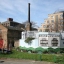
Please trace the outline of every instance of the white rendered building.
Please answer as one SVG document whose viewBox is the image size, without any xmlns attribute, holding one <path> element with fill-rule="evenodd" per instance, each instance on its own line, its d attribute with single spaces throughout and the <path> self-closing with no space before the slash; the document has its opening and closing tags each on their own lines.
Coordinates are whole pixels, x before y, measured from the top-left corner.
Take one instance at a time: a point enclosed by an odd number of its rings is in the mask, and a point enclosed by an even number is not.
<svg viewBox="0 0 64 64">
<path fill-rule="evenodd" d="M 20 39 L 19 47 L 20 46 L 30 48 L 28 47 L 38 48 L 36 47 L 49 48 L 49 47 L 56 48 L 64 48 L 64 33 L 60 33 L 46 32 L 42 32 L 32 31 L 28 31 L 26 32 L 22 32 L 22 39 Z M 27 37 L 34 37 L 36 39 L 32 40 L 32 43 L 30 44 L 26 43 L 25 40 Z"/>
</svg>

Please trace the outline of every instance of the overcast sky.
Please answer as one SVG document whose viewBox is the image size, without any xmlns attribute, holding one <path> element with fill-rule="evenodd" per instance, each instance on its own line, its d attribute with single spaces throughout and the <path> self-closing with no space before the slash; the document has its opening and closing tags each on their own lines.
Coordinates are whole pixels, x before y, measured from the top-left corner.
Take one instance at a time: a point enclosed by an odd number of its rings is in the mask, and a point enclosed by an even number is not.
<svg viewBox="0 0 64 64">
<path fill-rule="evenodd" d="M 45 19 L 49 16 L 47 15 L 53 13 L 56 11 L 60 10 L 64 10 L 64 0 L 0 0 L 0 21 L 3 22 L 7 20 L 7 18 L 13 18 L 14 20 L 15 21 L 21 23 L 27 20 L 28 20 L 28 3 L 31 3 L 30 8 L 31 6 L 31 21 L 33 21 L 37 23 L 37 25 L 39 25 L 40 26 L 42 22 L 43 24 L 44 20 Z"/>
</svg>

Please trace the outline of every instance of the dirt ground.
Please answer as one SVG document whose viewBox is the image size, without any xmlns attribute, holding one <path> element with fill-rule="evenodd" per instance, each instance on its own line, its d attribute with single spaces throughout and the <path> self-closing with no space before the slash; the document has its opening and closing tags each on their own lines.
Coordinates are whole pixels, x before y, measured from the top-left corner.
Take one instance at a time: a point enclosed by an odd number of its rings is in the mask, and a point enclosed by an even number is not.
<svg viewBox="0 0 64 64">
<path fill-rule="evenodd" d="M 57 64 L 55 63 L 50 62 L 40 61 L 28 60 L 16 59 L 0 59 L 0 64 Z"/>
</svg>

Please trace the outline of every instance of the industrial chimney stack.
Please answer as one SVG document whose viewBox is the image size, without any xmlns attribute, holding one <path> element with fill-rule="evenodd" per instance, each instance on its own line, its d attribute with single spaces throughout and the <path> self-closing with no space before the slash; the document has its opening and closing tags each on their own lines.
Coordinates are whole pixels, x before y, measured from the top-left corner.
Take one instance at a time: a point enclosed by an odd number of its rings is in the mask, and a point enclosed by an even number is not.
<svg viewBox="0 0 64 64">
<path fill-rule="evenodd" d="M 30 21 L 30 3 L 28 3 L 28 22 L 26 24 L 26 31 L 31 31 L 31 25 L 32 25 Z"/>
<path fill-rule="evenodd" d="M 28 3 L 28 21 L 30 24 L 30 3 Z"/>
</svg>

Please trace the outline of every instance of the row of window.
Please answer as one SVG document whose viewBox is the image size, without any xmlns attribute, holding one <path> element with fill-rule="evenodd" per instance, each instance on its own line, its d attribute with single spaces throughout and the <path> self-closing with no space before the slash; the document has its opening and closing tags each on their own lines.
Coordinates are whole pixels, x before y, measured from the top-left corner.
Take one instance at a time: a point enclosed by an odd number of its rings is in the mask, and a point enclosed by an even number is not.
<svg viewBox="0 0 64 64">
<path fill-rule="evenodd" d="M 43 46 L 48 46 L 48 42 L 47 41 L 43 42 L 45 41 L 40 41 L 40 45 Z M 51 45 L 54 46 L 58 46 L 58 41 L 52 41 Z"/>
<path fill-rule="evenodd" d="M 54 23 L 54 20 L 51 20 L 51 23 Z M 49 19 L 47 22 L 48 23 L 50 23 Z M 60 22 L 63 22 L 63 20 L 60 20 Z"/>
<path fill-rule="evenodd" d="M 48 46 L 48 44 L 46 43 L 40 43 L 41 46 Z M 56 43 L 54 44 L 51 45 L 53 46 L 58 46 L 58 44 Z"/>
<path fill-rule="evenodd" d="M 44 25 L 43 24 L 43 28 L 48 28 L 48 29 L 52 27 L 53 28 L 55 28 L 54 24 L 52 24 L 48 26 Z M 61 25 L 57 25 L 59 26 L 63 26 L 63 24 L 59 24 Z M 41 31 L 41 30 L 40 29 L 40 31 Z"/>
<path fill-rule="evenodd" d="M 54 27 L 54 24 L 50 24 L 52 25 L 43 25 L 44 28 Z"/>
<path fill-rule="evenodd" d="M 44 35 L 40 34 L 39 37 L 59 37 L 59 35 Z"/>
<path fill-rule="evenodd" d="M 63 18 L 63 14 L 62 15 L 61 13 L 60 18 Z M 54 16 L 51 16 L 51 18 L 54 18 Z M 49 16 L 48 18 L 50 18 Z"/>
<path fill-rule="evenodd" d="M 9 23 L 4 23 L 6 24 L 2 24 L 2 25 L 9 26 Z"/>
<path fill-rule="evenodd" d="M 40 45 L 43 46 L 48 46 L 48 39 L 47 41 L 44 37 L 44 39 L 40 40 Z M 53 38 L 51 41 L 52 46 L 58 46 L 58 42 L 57 38 Z"/>
<path fill-rule="evenodd" d="M 43 46 L 48 46 L 48 42 L 46 41 L 40 41 L 40 45 Z M 58 41 L 51 41 L 51 45 L 54 46 L 58 46 Z M 64 42 L 63 43 L 64 45 Z"/>
</svg>

